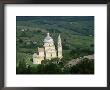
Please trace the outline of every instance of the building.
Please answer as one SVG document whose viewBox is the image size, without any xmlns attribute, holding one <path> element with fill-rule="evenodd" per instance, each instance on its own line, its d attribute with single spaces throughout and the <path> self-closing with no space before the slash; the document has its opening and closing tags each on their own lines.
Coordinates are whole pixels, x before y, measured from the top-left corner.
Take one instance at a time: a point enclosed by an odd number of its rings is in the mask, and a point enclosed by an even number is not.
<svg viewBox="0 0 110 90">
<path fill-rule="evenodd" d="M 39 48 L 38 46 L 38 51 L 37 52 L 33 54 L 33 64 L 41 64 L 41 61 L 46 59 L 51 60 L 53 58 L 57 58 L 61 59 L 63 57 L 62 54 L 62 47 L 61 38 L 59 34 L 58 39 L 57 47 L 56 47 L 55 48 L 54 42 L 52 38 L 52 36 L 51 38 L 48 32 L 47 35 L 44 40 L 44 44 L 42 48 Z M 57 50 L 55 49 L 57 48 Z"/>
</svg>

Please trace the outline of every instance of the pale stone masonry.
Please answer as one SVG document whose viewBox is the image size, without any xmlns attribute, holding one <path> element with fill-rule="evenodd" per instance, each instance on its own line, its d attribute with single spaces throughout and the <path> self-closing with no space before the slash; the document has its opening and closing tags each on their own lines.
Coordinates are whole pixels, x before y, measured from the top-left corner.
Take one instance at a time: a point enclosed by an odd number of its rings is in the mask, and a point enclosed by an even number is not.
<svg viewBox="0 0 110 90">
<path fill-rule="evenodd" d="M 51 38 L 48 32 L 47 35 L 44 39 L 44 43 L 43 48 L 39 48 L 38 46 L 38 52 L 34 53 L 33 56 L 33 64 L 41 64 L 41 61 L 46 59 L 51 60 L 53 58 L 57 58 L 61 59 L 63 57 L 62 54 L 62 44 L 60 34 L 58 37 L 58 42 L 56 43 L 58 43 L 57 47 L 56 47 L 55 48 L 54 42 L 52 38 L 52 36 Z M 57 48 L 57 50 L 55 49 Z"/>
</svg>

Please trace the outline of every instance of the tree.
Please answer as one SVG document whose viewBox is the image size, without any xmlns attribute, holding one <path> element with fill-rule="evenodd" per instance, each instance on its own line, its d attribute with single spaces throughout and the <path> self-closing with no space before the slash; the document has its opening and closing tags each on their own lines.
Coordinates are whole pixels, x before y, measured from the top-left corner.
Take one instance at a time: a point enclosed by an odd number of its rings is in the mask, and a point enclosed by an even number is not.
<svg viewBox="0 0 110 90">
<path fill-rule="evenodd" d="M 84 59 L 80 62 L 80 63 L 76 65 L 71 67 L 70 69 L 70 73 L 79 74 L 94 74 L 94 61 L 92 60 L 90 60 L 86 58 Z"/>
<path fill-rule="evenodd" d="M 18 67 L 16 69 L 17 72 L 15 73 L 20 74 L 25 74 L 26 72 L 26 63 L 24 59 L 22 60 L 20 60 L 19 63 Z"/>
</svg>

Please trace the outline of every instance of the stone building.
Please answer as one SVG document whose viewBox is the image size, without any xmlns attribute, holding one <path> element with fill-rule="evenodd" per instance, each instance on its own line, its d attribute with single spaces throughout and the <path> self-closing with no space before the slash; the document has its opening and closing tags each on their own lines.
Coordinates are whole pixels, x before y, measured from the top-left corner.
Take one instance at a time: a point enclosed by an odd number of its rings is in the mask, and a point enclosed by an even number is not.
<svg viewBox="0 0 110 90">
<path fill-rule="evenodd" d="M 44 44 L 42 48 L 39 48 L 38 46 L 38 51 L 35 51 L 37 52 L 33 54 L 33 64 L 41 64 L 41 61 L 46 59 L 51 60 L 53 58 L 57 58 L 61 59 L 63 57 L 62 54 L 62 46 L 60 34 L 58 37 L 57 47 L 55 47 L 54 42 L 52 38 L 49 34 L 48 32 L 47 35 L 44 39 Z"/>
</svg>

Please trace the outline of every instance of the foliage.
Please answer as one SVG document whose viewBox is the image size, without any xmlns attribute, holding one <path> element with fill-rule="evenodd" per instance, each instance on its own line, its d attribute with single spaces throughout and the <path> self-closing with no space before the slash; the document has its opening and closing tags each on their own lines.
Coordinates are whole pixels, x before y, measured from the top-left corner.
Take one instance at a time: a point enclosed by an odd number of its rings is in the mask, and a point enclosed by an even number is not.
<svg viewBox="0 0 110 90">
<path fill-rule="evenodd" d="M 94 62 L 93 60 L 85 59 L 84 59 L 79 63 L 71 67 L 64 67 L 65 63 L 65 60 L 59 60 L 59 62 L 57 58 L 53 60 L 45 60 L 45 63 L 44 63 L 37 65 L 33 65 L 29 66 L 31 65 L 25 65 L 27 64 L 23 61 L 19 63 L 19 67 L 17 67 L 17 74 L 94 74 Z"/>
<path fill-rule="evenodd" d="M 74 66 L 70 67 L 67 68 L 67 67 L 63 70 L 65 70 L 64 73 L 73 74 L 94 74 L 94 60 L 84 59 L 82 61 Z"/>
</svg>

